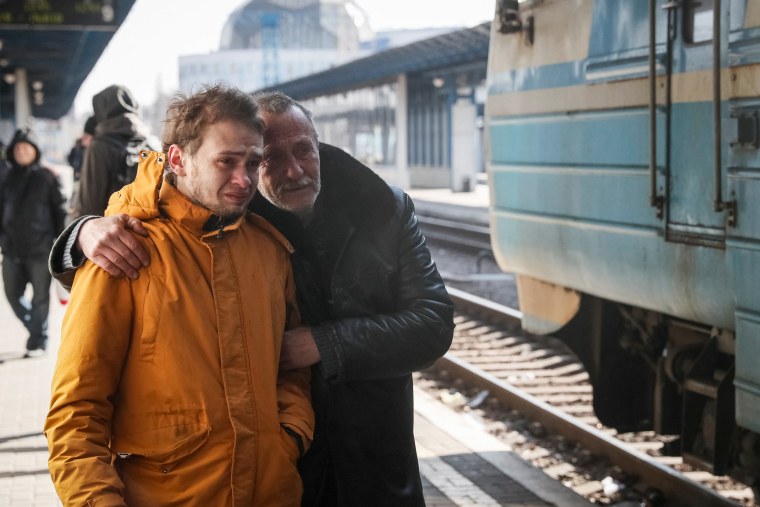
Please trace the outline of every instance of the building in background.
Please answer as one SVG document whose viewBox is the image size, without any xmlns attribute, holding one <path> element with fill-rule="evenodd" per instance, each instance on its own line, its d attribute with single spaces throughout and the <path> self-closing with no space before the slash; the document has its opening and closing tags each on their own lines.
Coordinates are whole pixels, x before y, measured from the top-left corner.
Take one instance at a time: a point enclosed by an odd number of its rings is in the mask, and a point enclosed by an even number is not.
<svg viewBox="0 0 760 507">
<path fill-rule="evenodd" d="M 383 31 L 376 34 L 369 28 L 368 15 L 350 0 L 251 0 L 244 3 L 230 15 L 223 29 L 218 50 L 209 54 L 184 55 L 179 58 L 179 89 L 186 94 L 202 84 L 225 82 L 248 92 L 322 71 L 374 53 L 459 29 L 454 27 Z M 361 16 L 353 17 L 351 12 L 359 12 Z"/>
<path fill-rule="evenodd" d="M 222 81 L 245 90 L 250 91 L 320 71 L 360 56 L 359 30 L 346 8 L 347 0 L 251 0 L 234 11 L 230 16 L 221 35 L 219 50 L 210 54 L 181 56 L 179 60 L 179 86 L 181 91 L 189 92 L 200 84 Z"/>
</svg>

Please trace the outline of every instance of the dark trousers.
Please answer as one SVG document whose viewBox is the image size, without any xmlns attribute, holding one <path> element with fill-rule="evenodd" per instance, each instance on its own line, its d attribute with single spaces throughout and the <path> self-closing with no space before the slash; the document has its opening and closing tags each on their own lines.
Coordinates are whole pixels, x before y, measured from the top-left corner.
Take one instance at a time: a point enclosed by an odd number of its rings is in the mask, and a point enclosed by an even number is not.
<svg viewBox="0 0 760 507">
<path fill-rule="evenodd" d="M 26 328 L 29 334 L 27 345 L 27 350 L 46 349 L 51 277 L 45 257 L 16 258 L 12 257 L 3 257 L 2 266 L 2 273 L 6 297 L 16 315 Z M 26 288 L 29 283 L 32 287 L 32 296 L 31 300 L 25 297 Z"/>
</svg>

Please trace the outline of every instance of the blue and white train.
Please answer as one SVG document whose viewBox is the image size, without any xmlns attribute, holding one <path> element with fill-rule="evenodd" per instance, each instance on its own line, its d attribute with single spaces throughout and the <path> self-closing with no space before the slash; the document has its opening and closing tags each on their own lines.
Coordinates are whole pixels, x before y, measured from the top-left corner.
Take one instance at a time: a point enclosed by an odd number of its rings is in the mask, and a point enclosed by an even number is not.
<svg viewBox="0 0 760 507">
<path fill-rule="evenodd" d="M 622 430 L 649 429 L 680 436 L 675 445 L 688 462 L 721 474 L 732 474 L 757 488 L 760 478 L 760 114 L 760 0 L 497 0 L 488 61 L 487 142 L 493 248 L 502 269 L 517 273 L 520 302 L 526 330 L 565 336 L 588 368 L 594 388 L 594 406 L 601 421 Z"/>
</svg>

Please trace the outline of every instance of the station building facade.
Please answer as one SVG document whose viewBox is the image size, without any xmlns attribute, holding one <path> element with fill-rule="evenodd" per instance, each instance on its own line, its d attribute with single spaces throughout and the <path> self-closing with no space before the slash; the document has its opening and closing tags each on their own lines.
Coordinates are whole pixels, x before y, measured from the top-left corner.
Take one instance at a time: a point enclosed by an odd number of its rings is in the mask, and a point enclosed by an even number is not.
<svg viewBox="0 0 760 507">
<path fill-rule="evenodd" d="M 378 53 L 314 74 L 266 88 L 280 90 L 301 102 L 314 113 L 314 122 L 321 140 L 340 147 L 370 167 L 387 181 L 402 188 L 449 188 L 455 191 L 465 191 L 473 189 L 479 174 L 484 170 L 482 123 L 490 23 L 484 23 L 475 27 L 448 33 Z"/>
</svg>

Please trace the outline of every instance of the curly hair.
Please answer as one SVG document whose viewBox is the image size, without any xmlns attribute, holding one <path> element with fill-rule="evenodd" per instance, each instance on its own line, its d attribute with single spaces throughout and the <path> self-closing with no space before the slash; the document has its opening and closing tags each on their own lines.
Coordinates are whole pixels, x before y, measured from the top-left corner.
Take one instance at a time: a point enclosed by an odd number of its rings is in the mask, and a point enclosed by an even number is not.
<svg viewBox="0 0 760 507">
<path fill-rule="evenodd" d="M 204 85 L 200 91 L 187 96 L 180 94 L 175 95 L 168 105 L 162 141 L 162 148 L 164 152 L 168 152 L 169 147 L 175 144 L 188 151 L 189 155 L 194 155 L 200 146 L 204 132 L 209 126 L 222 121 L 236 121 L 248 128 L 263 135 L 264 127 L 263 121 L 258 114 L 259 108 L 252 96 L 236 88 L 220 84 Z"/>
</svg>

